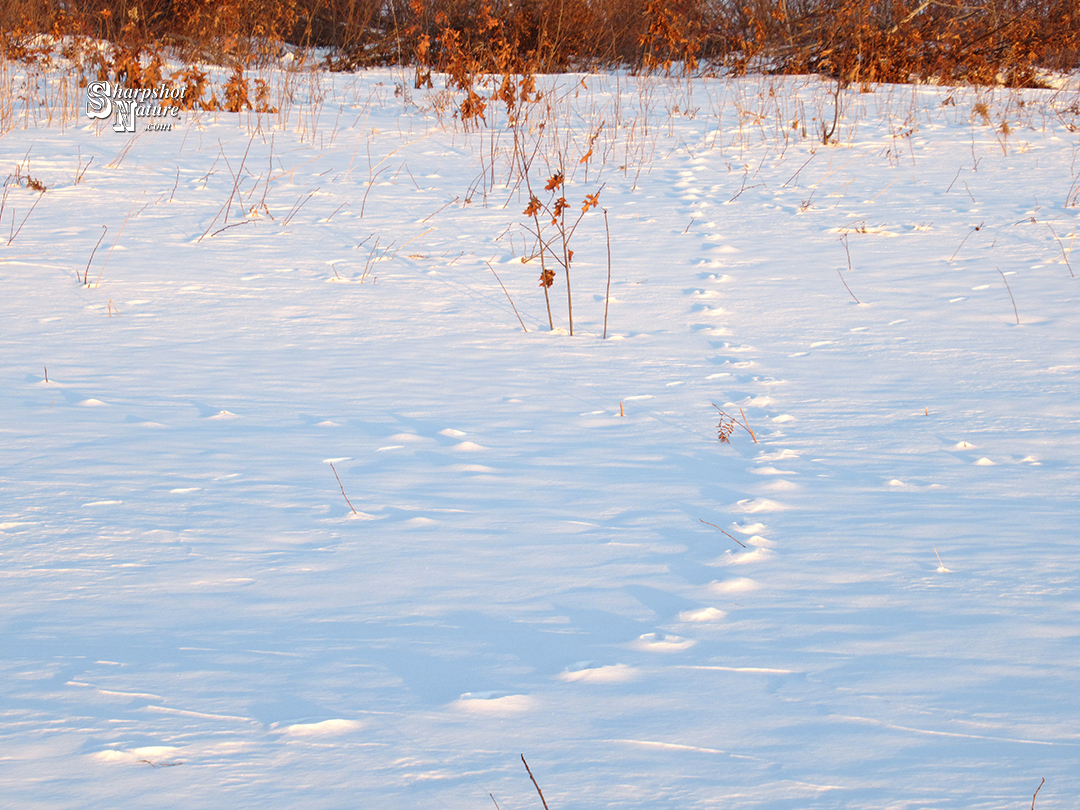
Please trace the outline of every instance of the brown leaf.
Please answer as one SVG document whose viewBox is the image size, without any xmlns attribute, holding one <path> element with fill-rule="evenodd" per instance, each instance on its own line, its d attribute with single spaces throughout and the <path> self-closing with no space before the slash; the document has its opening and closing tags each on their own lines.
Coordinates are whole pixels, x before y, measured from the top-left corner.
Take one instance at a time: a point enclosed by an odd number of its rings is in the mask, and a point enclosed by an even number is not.
<svg viewBox="0 0 1080 810">
<path fill-rule="evenodd" d="M 569 206 L 565 198 L 561 196 L 556 202 L 552 214 L 552 223 L 553 225 L 557 224 L 558 219 Z"/>
<path fill-rule="evenodd" d="M 549 178 L 545 186 L 545 190 L 551 191 L 563 185 L 564 183 L 564 176 L 562 172 L 558 172 Z"/>
</svg>

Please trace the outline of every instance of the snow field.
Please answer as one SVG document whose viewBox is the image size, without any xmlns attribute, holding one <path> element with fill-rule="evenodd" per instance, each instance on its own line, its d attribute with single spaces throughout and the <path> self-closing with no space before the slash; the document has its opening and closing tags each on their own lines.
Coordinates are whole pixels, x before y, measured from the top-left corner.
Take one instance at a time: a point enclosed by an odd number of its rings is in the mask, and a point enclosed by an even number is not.
<svg viewBox="0 0 1080 810">
<path fill-rule="evenodd" d="M 897 87 L 845 93 L 838 145 L 822 145 L 814 127 L 832 115 L 829 87 L 810 79 L 668 80 L 583 75 L 549 79 L 545 129 L 518 128 L 540 163 L 564 151 L 571 210 L 598 187 L 610 221 L 613 272 L 607 340 L 601 340 L 607 265 L 602 213 L 589 211 L 572 240 L 575 336 L 568 336 L 562 271 L 551 290 L 557 333 L 548 333 L 537 260 L 523 266 L 526 198 L 512 176 L 513 127 L 493 108 L 489 127 L 469 132 L 445 115 L 446 95 L 407 90 L 398 71 L 319 76 L 280 116 L 190 115 L 176 131 L 122 135 L 84 120 L 14 129 L 0 137 L 1 157 L 49 186 L 14 238 L 37 193 L 13 186 L 0 216 L 3 353 L 0 543 L 4 629 L 0 785 L 17 807 L 462 807 L 539 805 L 517 755 L 526 755 L 551 807 L 1020 808 L 1045 776 L 1039 808 L 1065 807 L 1078 794 L 1076 532 L 1078 432 L 1077 285 L 1068 263 L 1075 227 L 1076 94 Z M 739 429 L 721 445 L 712 404 L 747 417 L 759 443 Z M 497 271 L 529 331 L 525 334 L 487 262 Z M 596 131 L 593 160 L 577 163 Z"/>
</svg>

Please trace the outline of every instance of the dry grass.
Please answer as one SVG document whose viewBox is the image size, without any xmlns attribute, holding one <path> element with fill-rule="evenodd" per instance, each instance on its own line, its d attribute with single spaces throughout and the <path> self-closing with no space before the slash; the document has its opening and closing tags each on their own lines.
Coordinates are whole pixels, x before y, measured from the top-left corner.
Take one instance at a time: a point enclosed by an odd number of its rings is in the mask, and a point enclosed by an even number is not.
<svg viewBox="0 0 1080 810">
<path fill-rule="evenodd" d="M 507 79 L 580 68 L 627 67 L 640 72 L 745 71 L 827 74 L 845 85 L 923 80 L 1018 86 L 1039 86 L 1041 69 L 1068 70 L 1080 65 L 1080 7 L 1072 0 L 979 0 L 965 5 L 926 0 L 888 0 L 872 3 L 846 0 L 510 0 L 70 0 L 7 0 L 0 8 L 0 54 L 27 62 L 65 56 L 83 65 L 87 73 L 125 79 L 127 86 L 148 86 L 162 80 L 166 54 L 185 63 L 226 65 L 236 71 L 220 98 L 193 92 L 194 103 L 234 110 L 268 103 L 244 80 L 244 70 L 281 54 L 286 47 L 301 49 L 310 64 L 317 47 L 320 61 L 335 71 L 390 64 L 415 66 L 417 86 L 431 81 L 431 71 L 445 72 L 454 87 L 467 91 L 481 74 L 504 77 L 492 97 L 513 105 L 532 92 L 528 79 Z M 466 114 L 482 115 L 486 98 L 467 96 Z M 205 90 L 205 76 L 190 75 L 190 84 Z"/>
</svg>

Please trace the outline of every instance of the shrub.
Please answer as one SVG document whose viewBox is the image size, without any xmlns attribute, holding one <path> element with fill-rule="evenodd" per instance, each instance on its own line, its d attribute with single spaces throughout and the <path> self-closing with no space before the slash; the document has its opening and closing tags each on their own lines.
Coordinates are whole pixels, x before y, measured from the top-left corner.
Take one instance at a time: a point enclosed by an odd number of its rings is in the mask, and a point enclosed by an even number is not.
<svg viewBox="0 0 1080 810">
<path fill-rule="evenodd" d="M 90 38 L 111 43 L 112 53 L 97 66 L 134 80 L 167 49 L 186 60 L 245 66 L 279 53 L 284 45 L 327 48 L 326 64 L 341 71 L 388 63 L 418 66 L 418 80 L 427 80 L 429 70 L 447 71 L 457 87 L 470 88 L 477 73 L 513 75 L 620 66 L 642 71 L 717 70 L 821 73 L 845 83 L 922 80 L 1038 85 L 1040 68 L 1064 71 L 1080 66 L 1080 8 L 1074 0 L 976 0 L 963 4 L 931 0 L 501 0 L 45 0 L 8 0 L 0 6 L 0 53 L 21 60 L 49 59 L 53 45 L 42 34 L 66 41 Z"/>
</svg>

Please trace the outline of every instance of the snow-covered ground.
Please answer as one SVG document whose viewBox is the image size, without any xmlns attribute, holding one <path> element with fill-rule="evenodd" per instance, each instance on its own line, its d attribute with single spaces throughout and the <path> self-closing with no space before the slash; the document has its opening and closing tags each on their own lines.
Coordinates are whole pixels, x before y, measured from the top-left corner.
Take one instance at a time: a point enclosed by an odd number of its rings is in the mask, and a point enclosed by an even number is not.
<svg viewBox="0 0 1080 810">
<path fill-rule="evenodd" d="M 1073 277 L 1080 143 L 1077 93 L 886 86 L 842 92 L 837 144 L 821 144 L 833 116 L 831 87 L 815 79 L 674 80 L 582 75 L 540 80 L 546 98 L 514 126 L 491 104 L 486 127 L 463 128 L 442 89 L 415 90 L 399 70 L 293 80 L 294 97 L 277 115 L 185 113 L 172 132 L 114 133 L 109 123 L 26 111 L 0 139 L 0 174 L 11 173 L 0 221 L 0 805 L 23 808 L 426 808 L 541 807 L 519 757 L 525 754 L 551 808 L 1026 808 L 1044 777 L 1037 808 L 1073 808 L 1080 793 L 1080 530 L 1080 281 Z M 597 188 L 608 217 L 612 274 L 607 339 L 602 339 L 608 262 L 603 211 L 589 210 L 573 237 L 574 336 L 569 336 L 563 272 L 551 290 L 556 333 L 549 333 L 537 259 L 525 265 L 528 196 L 513 170 L 515 129 L 539 198 L 562 150 L 572 215 Z M 748 422 L 720 443 L 715 406 Z M 46 185 L 44 195 L 15 181 L 15 168 Z"/>
</svg>

